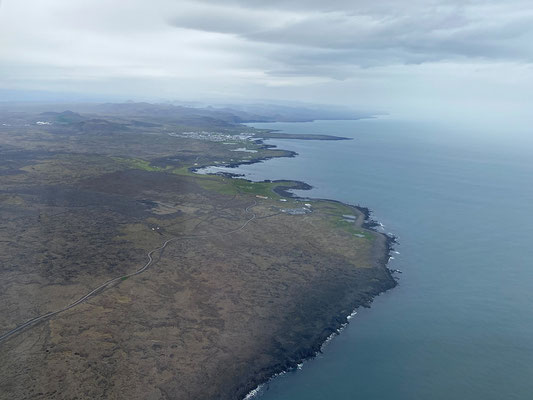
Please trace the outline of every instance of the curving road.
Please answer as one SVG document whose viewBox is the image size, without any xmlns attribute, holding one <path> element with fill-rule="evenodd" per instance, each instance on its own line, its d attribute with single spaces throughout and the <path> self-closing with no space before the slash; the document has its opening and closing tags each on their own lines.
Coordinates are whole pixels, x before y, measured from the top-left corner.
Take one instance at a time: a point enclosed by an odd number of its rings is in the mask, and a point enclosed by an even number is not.
<svg viewBox="0 0 533 400">
<path fill-rule="evenodd" d="M 148 261 L 144 266 L 134 272 L 111 279 L 103 283 L 86 294 L 74 302 L 69 304 L 58 310 L 46 313 L 31 319 L 11 330 L 0 335 L 0 343 L 27 328 L 32 327 L 41 322 L 75 307 L 82 303 L 86 302 L 87 300 L 112 285 L 126 279 L 140 274 L 146 271 L 153 263 L 153 254 L 156 252 L 161 251 L 170 243 L 177 240 L 182 239 L 203 238 L 217 236 L 225 236 L 239 231 L 245 228 L 250 222 L 256 218 L 256 214 L 249 210 L 258 204 L 254 199 L 254 203 L 245 208 L 245 212 L 252 214 L 250 218 L 243 223 L 239 228 L 229 231 L 221 233 L 201 235 L 182 236 L 174 237 L 165 241 L 160 247 L 154 249 L 147 253 Z"/>
</svg>

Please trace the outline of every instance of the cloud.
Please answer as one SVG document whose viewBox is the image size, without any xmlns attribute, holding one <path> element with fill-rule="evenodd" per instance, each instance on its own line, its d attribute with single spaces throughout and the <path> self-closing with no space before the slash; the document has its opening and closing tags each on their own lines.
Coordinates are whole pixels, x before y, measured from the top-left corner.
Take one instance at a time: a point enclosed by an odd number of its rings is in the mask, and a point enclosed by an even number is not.
<svg viewBox="0 0 533 400">
<path fill-rule="evenodd" d="M 493 109 L 525 109 L 533 86 L 533 8 L 530 0 L 334 0 L 152 0 L 108 0 L 98 5 L 88 0 L 8 0 L 0 2 L 0 90 L 34 90 L 91 93 L 138 99 L 250 99 L 269 98 L 337 103 L 391 111 L 433 107 L 437 109 L 452 108 L 463 98 L 480 109 L 490 101 L 494 103 Z"/>
<path fill-rule="evenodd" d="M 316 2 L 310 1 L 268 2 L 228 1 L 216 2 L 204 1 L 204 5 L 187 8 L 177 17 L 170 20 L 171 25 L 183 28 L 230 35 L 252 43 L 273 45 L 268 50 L 270 56 L 285 64 L 285 69 L 299 68 L 302 64 L 301 54 L 306 61 L 321 59 L 320 65 L 329 63 L 333 67 L 343 62 L 347 65 L 368 67 L 372 66 L 472 59 L 476 58 L 497 61 L 507 60 L 533 62 L 533 49 L 529 44 L 533 38 L 533 8 L 525 2 L 512 0 L 504 4 L 496 2 L 415 1 L 409 2 L 379 2 L 374 7 L 367 2 Z"/>
</svg>

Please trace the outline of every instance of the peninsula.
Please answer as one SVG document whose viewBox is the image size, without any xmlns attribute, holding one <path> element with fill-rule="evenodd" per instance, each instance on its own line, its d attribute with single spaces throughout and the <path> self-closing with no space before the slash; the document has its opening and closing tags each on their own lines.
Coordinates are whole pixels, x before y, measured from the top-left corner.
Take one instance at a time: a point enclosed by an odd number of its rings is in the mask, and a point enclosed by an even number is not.
<svg viewBox="0 0 533 400">
<path fill-rule="evenodd" d="M 69 109 L 0 109 L 0 322 L 0 399 L 240 399 L 275 374 L 291 368 L 320 350 L 322 343 L 342 326 L 355 308 L 368 305 L 373 297 L 397 284 L 386 267 L 391 239 L 372 230 L 367 210 L 330 200 L 296 198 L 289 189 L 308 187 L 301 182 L 287 181 L 254 182 L 226 175 L 199 175 L 193 171 L 206 166 L 234 165 L 297 155 L 262 143 L 263 138 L 283 138 L 315 140 L 344 140 L 333 136 L 293 135 L 251 128 L 235 122 L 229 111 L 135 104 L 109 104 L 96 106 L 69 105 Z"/>
</svg>

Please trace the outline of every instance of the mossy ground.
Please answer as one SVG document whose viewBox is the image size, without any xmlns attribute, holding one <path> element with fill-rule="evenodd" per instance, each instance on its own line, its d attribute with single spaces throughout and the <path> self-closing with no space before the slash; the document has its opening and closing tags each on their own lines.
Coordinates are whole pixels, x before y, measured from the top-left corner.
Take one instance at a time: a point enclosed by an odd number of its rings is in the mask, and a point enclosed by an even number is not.
<svg viewBox="0 0 533 400">
<path fill-rule="evenodd" d="M 35 398 L 38 393 L 60 393 L 65 398 L 160 398 L 231 399 L 244 397 L 251 382 L 259 382 L 308 355 L 334 331 L 353 308 L 368 303 L 371 297 L 395 284 L 388 273 L 376 260 L 375 253 L 381 257 L 379 234 L 371 241 L 358 236 L 361 215 L 355 208 L 324 200 L 311 200 L 311 212 L 293 216 L 282 209 L 306 207 L 301 199 L 284 198 L 273 190 L 277 187 L 303 187 L 294 182 L 258 182 L 192 173 L 189 168 L 229 163 L 232 158 L 242 160 L 229 144 L 171 137 L 162 128 L 175 129 L 169 125 L 156 128 L 128 126 L 127 131 L 114 131 L 115 124 L 100 124 L 97 131 L 81 131 L 74 127 L 21 127 L 4 135 L 0 129 L 0 203 L 4 229 L 0 229 L 0 316 L 6 327 L 13 327 L 30 317 L 63 307 L 104 281 L 133 272 L 147 263 L 147 253 L 173 236 L 177 239 L 162 251 L 153 254 L 155 262 L 146 272 L 103 291 L 86 303 L 14 338 L 0 351 L 0 384 L 5 398 Z M 294 153 L 262 148 L 251 156 L 253 160 L 290 155 Z M 355 223 L 342 223 L 343 215 L 357 215 Z"/>
<path fill-rule="evenodd" d="M 184 176 L 189 176 L 194 178 L 200 186 L 205 189 L 228 195 L 246 194 L 262 196 L 277 200 L 283 197 L 273 191 L 277 187 L 284 187 L 288 188 L 296 184 L 290 181 L 274 182 L 253 182 L 245 179 L 233 178 L 233 179 L 221 176 L 213 175 L 202 175 L 191 172 L 192 165 L 174 168 L 169 166 L 165 167 L 160 167 L 152 165 L 149 161 L 136 158 L 122 158 L 114 157 L 113 159 L 118 162 L 127 167 L 152 172 L 166 172 Z"/>
</svg>

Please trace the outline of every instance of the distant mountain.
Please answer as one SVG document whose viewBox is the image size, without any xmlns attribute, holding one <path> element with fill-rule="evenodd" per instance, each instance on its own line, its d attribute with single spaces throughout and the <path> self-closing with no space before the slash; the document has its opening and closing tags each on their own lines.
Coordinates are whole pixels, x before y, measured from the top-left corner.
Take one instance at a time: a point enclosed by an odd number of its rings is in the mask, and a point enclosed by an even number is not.
<svg viewBox="0 0 533 400">
<path fill-rule="evenodd" d="M 59 123 L 70 124 L 79 122 L 83 121 L 87 119 L 78 113 L 68 110 L 61 112 L 44 112 L 39 115 L 41 118 L 54 123 Z"/>
<path fill-rule="evenodd" d="M 164 123 L 171 123 L 182 126 L 204 126 L 224 128 L 242 122 L 241 118 L 228 111 L 203 108 L 196 108 L 179 106 L 168 104 L 134 103 L 129 102 L 127 103 L 116 103 L 90 104 L 83 105 L 79 112 L 87 112 L 100 115 L 110 115 L 128 118 L 143 118 L 143 123 L 152 122 L 155 124 Z"/>
<path fill-rule="evenodd" d="M 100 114 L 108 114 L 132 117 L 147 117 L 165 121 L 186 124 L 197 124 L 205 119 L 209 119 L 209 124 L 212 125 L 214 121 L 232 125 L 237 123 L 256 122 L 302 122 L 323 119 L 327 120 L 348 119 L 352 120 L 371 117 L 372 115 L 345 109 L 336 108 L 329 106 L 319 106 L 305 107 L 265 104 L 235 105 L 228 105 L 200 107 L 195 107 L 163 103 L 154 104 L 143 102 L 138 103 L 129 102 L 125 103 L 111 103 L 84 105 L 84 111 Z"/>
<path fill-rule="evenodd" d="M 247 105 L 228 105 L 221 108 L 207 107 L 216 111 L 223 111 L 231 113 L 239 117 L 242 122 L 306 122 L 316 120 L 353 120 L 371 117 L 372 115 L 345 109 L 335 108 L 328 106 L 324 106 L 302 107 L 270 104 L 251 104 Z"/>
<path fill-rule="evenodd" d="M 80 133 L 91 131 L 105 134 L 132 129 L 152 128 L 167 125 L 183 130 L 192 129 L 218 130 L 239 129 L 247 129 L 238 124 L 253 122 L 302 122 L 320 119 L 330 120 L 339 119 L 354 119 L 368 118 L 373 115 L 360 113 L 346 109 L 335 108 L 327 106 L 312 106 L 304 107 L 300 106 L 267 104 L 229 105 L 194 107 L 166 103 L 129 102 L 125 103 L 102 103 L 41 105 L 41 110 L 37 109 L 35 104 L 30 107 L 36 111 L 34 122 L 44 121 L 50 123 L 54 127 L 50 130 L 57 132 L 62 132 L 66 129 L 73 129 Z"/>
</svg>

